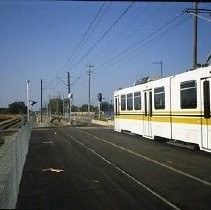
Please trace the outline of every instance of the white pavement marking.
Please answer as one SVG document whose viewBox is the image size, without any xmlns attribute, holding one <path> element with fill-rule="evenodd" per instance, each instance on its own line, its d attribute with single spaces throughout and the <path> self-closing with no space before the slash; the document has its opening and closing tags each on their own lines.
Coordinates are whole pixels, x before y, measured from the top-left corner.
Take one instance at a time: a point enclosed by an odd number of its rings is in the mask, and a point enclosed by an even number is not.
<svg viewBox="0 0 211 210">
<path fill-rule="evenodd" d="M 43 173 L 44 172 L 48 171 L 58 173 L 65 171 L 61 169 L 48 168 L 46 169 L 42 169 Z"/>
<path fill-rule="evenodd" d="M 137 153 L 123 147 L 115 144 L 111 142 L 107 141 L 106 140 L 91 134 L 80 130 L 78 131 L 84 134 L 88 135 L 100 141 L 102 141 L 115 147 L 128 152 L 129 153 L 130 153 L 141 158 L 149 161 L 156 164 L 161 166 L 178 173 L 190 178 L 201 183 L 210 187 L 211 187 L 211 183 L 207 181 L 194 176 L 190 174 L 174 168 L 165 164 L 152 159 L 148 157 Z"/>
<path fill-rule="evenodd" d="M 51 141 L 44 141 L 41 143 L 46 144 L 53 144 L 53 142 Z"/>
<path fill-rule="evenodd" d="M 130 179 L 134 181 L 136 183 L 141 186 L 156 197 L 158 198 L 168 205 L 173 209 L 178 210 L 180 210 L 180 208 L 175 205 L 160 195 L 154 191 L 138 180 L 123 170 L 122 169 L 111 162 L 104 157 L 99 154 L 94 150 L 90 148 L 80 141 L 78 140 L 74 137 L 68 133 L 65 132 L 60 130 L 62 133 L 68 136 L 78 143 L 79 144 L 98 157 L 104 161 L 108 164 L 112 166 L 117 170 L 119 171 Z"/>
</svg>

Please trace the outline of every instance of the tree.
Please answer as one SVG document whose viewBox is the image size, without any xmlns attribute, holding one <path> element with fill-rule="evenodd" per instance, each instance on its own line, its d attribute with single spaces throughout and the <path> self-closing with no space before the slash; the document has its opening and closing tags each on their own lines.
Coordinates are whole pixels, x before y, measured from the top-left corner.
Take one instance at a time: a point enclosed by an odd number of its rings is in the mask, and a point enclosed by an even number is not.
<svg viewBox="0 0 211 210">
<path fill-rule="evenodd" d="M 19 101 L 17 102 L 16 102 L 9 104 L 8 112 L 12 114 L 26 114 L 27 112 L 27 107 L 26 107 L 24 102 L 20 101 Z"/>
<path fill-rule="evenodd" d="M 53 98 L 55 99 L 50 99 L 50 101 L 48 105 L 51 109 L 51 113 L 56 114 L 60 114 L 60 116 L 63 112 L 63 104 L 64 104 L 64 110 L 65 112 L 69 112 L 69 99 L 67 98 L 64 99 L 64 103 L 63 102 L 63 100 L 59 98 Z M 78 111 L 78 107 L 73 105 L 71 105 L 71 110 L 72 112 L 76 112 Z"/>
<path fill-rule="evenodd" d="M 71 107 L 71 111 L 74 112 L 78 112 L 78 106 L 72 105 Z"/>
<path fill-rule="evenodd" d="M 80 112 L 87 112 L 88 110 L 88 104 L 84 104 L 79 108 Z"/>
<path fill-rule="evenodd" d="M 8 114 L 8 108 L 3 108 L 5 107 L 1 108 L 0 109 L 0 114 Z"/>
<path fill-rule="evenodd" d="M 59 98 L 53 98 L 55 99 L 50 99 L 49 105 L 51 108 L 51 112 L 54 114 L 62 114 L 63 112 L 63 101 Z"/>
<path fill-rule="evenodd" d="M 105 101 L 106 102 L 102 102 L 101 105 L 101 111 L 103 111 L 108 113 L 113 112 L 113 104 L 109 103 Z"/>
</svg>

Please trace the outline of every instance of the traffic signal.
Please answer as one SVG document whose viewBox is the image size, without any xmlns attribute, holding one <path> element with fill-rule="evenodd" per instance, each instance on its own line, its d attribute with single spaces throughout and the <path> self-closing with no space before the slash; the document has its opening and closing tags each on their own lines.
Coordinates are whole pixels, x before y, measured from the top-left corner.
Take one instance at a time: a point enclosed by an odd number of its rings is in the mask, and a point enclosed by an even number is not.
<svg viewBox="0 0 211 210">
<path fill-rule="evenodd" d="M 98 101 L 101 102 L 102 102 L 102 93 L 98 93 L 97 98 L 98 96 Z"/>
<path fill-rule="evenodd" d="M 72 100 L 73 98 L 73 93 L 69 93 L 68 96 L 68 98 Z"/>
</svg>

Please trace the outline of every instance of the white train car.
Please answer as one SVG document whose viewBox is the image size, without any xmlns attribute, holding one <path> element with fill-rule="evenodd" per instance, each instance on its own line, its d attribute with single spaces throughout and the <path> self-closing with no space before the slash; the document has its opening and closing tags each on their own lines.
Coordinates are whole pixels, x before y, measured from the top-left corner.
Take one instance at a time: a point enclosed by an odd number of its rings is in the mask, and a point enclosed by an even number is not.
<svg viewBox="0 0 211 210">
<path fill-rule="evenodd" d="M 211 70 L 211 66 L 204 67 L 172 76 L 159 79 L 119 90 L 114 92 L 114 129 L 119 132 L 126 131 L 144 136 L 144 137 L 154 139 L 156 136 L 198 145 L 200 149 L 211 153 L 211 125 L 210 102 Z"/>
</svg>

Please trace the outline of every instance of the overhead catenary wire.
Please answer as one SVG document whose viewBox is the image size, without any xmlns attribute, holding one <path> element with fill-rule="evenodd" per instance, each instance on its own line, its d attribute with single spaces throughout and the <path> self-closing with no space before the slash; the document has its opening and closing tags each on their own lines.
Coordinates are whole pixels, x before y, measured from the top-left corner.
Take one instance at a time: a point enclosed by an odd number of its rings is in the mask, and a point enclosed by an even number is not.
<svg viewBox="0 0 211 210">
<path fill-rule="evenodd" d="M 70 71 L 72 70 L 79 65 L 84 58 L 91 53 L 94 48 L 105 38 L 108 34 L 117 24 L 123 17 L 131 8 L 133 6 L 134 2 L 132 2 L 120 15 L 113 23 L 104 33 L 94 44 L 88 51 L 84 54 L 83 55 L 77 62 L 77 63 L 72 66 L 69 70 Z"/>
<path fill-rule="evenodd" d="M 169 28 L 161 33 L 157 36 L 149 40 L 148 39 L 157 34 L 161 31 L 167 26 L 174 22 L 184 15 L 184 13 L 182 13 L 173 18 L 163 25 L 151 33 L 128 48 L 120 53 L 116 56 L 106 61 L 102 64 L 95 69 L 99 69 L 107 64 L 110 67 L 116 64 L 120 61 L 124 59 L 124 57 L 128 57 L 131 53 L 132 54 L 139 49 L 143 47 L 147 44 L 150 43 L 161 36 L 162 36 L 175 28 L 190 18 L 190 16 L 186 17 L 176 24 L 170 28 Z M 116 62 L 112 63 L 110 63 L 114 61 Z M 125 56 L 122 58 L 120 57 Z M 82 74 L 81 77 L 83 76 Z M 141 44 L 143 45 L 140 45 Z M 137 47 L 139 48 L 136 48 Z"/>
<path fill-rule="evenodd" d="M 72 53 L 65 62 L 59 71 L 56 75 L 56 76 L 52 78 L 48 85 L 45 86 L 48 87 L 52 84 L 54 79 L 58 78 L 59 74 L 63 71 L 64 71 L 65 68 L 74 56 L 77 51 L 87 35 L 95 22 L 99 16 L 102 10 L 105 5 L 106 2 L 104 0 L 104 2 L 98 10 L 95 15 L 93 19 L 87 28 L 82 37 L 75 47 Z"/>
<path fill-rule="evenodd" d="M 191 12 L 188 14 L 194 15 L 192 16 L 196 16 L 200 18 L 209 22 L 211 22 L 211 19 L 205 17 L 198 14 L 196 14 Z"/>
<path fill-rule="evenodd" d="M 128 53 L 127 51 L 131 50 L 127 48 L 126 50 L 114 57 L 109 59 L 102 64 L 98 66 L 98 68 L 102 68 L 101 67 L 106 65 L 108 63 L 109 66 L 112 66 L 119 62 L 121 59 L 125 59 L 124 58 L 120 58 L 121 56 L 125 57 L 130 55 L 131 54 L 133 54 L 133 52 L 143 47 L 147 44 L 151 42 L 156 39 L 157 39 L 156 37 L 144 43 L 139 47 L 137 49 L 133 49 L 132 52 L 130 52 Z M 185 18 L 184 19 L 174 26 L 161 33 L 161 37 L 164 33 L 166 33 L 171 30 L 175 27 L 181 24 L 186 21 L 186 20 L 190 18 L 190 16 Z M 180 14 L 171 20 L 166 23 L 165 25 L 169 25 L 170 23 L 175 21 L 176 20 L 180 17 L 184 15 L 182 13 Z M 152 37 L 150 36 L 152 35 L 158 31 L 158 32 L 163 28 L 165 27 L 163 26 L 160 27 L 160 28 L 156 30 L 151 34 L 148 36 Z M 119 59 L 113 64 L 110 63 L 112 62 L 117 59 Z M 146 41 L 142 39 L 140 42 L 144 41 Z M 209 6 L 207 6 L 203 9 L 205 9 Z M 143 39 L 148 38 L 150 37 L 146 37 Z M 135 45 L 134 48 L 136 47 Z M 133 48 L 133 46 L 131 47 Z"/>
<path fill-rule="evenodd" d="M 124 36 L 126 33 L 123 31 L 128 31 L 128 28 L 130 28 L 135 25 L 133 24 L 132 23 L 132 22 L 124 28 L 126 29 L 121 31 L 123 32 L 121 32 L 113 39 L 112 40 L 107 46 L 106 44 L 106 49 L 102 49 L 98 54 L 97 52 L 97 57 L 109 50 L 110 47 L 114 47 L 112 46 L 118 42 L 115 41 L 119 41 L 121 36 Z M 160 9 L 164 7 L 164 5 L 161 5 L 160 7 L 155 10 L 152 14 L 150 14 L 148 18 L 145 18 L 147 19 L 141 22 L 145 22 L 144 23 L 144 27 L 146 27 L 149 22 L 160 10 Z M 135 30 L 131 31 L 121 42 L 125 41 L 123 40 L 131 39 L 131 37 L 133 34 L 137 34 L 137 30 L 135 27 Z M 145 10 L 140 12 L 139 17 L 139 18 L 146 12 L 146 8 Z M 138 26 L 142 26 L 140 25 L 143 24 L 143 23 L 139 24 Z M 138 28 L 141 29 L 141 27 Z"/>
<path fill-rule="evenodd" d="M 71 68 L 68 70 L 70 71 L 74 68 L 89 54 L 97 45 L 110 31 L 120 20 L 131 8 L 133 6 L 134 2 L 132 2 L 121 14 L 113 23 L 101 37 L 87 52 L 87 53 L 83 55 L 81 59 L 78 61 L 77 65 L 75 65 Z M 82 74 L 75 79 L 71 85 L 77 84 L 75 83 L 84 76 L 86 75 L 84 73 Z M 108 11 L 106 10 L 110 7 L 107 7 L 105 11 Z"/>
<path fill-rule="evenodd" d="M 120 15 L 107 30 L 101 37 L 102 38 L 98 39 L 96 43 L 85 53 L 82 57 L 74 66 L 69 69 L 69 71 L 70 71 L 78 65 L 79 65 L 80 62 L 90 53 L 91 53 L 91 52 L 100 42 L 115 26 L 126 13 L 130 10 L 134 3 L 133 1 Z M 79 76 L 73 81 L 71 85 L 77 84 L 76 83 L 77 81 L 82 78 L 85 74 L 82 74 Z M 103 14 L 104 16 L 107 11 L 110 5 L 108 5 Z M 56 79 L 58 76 L 57 74 Z M 69 61 L 71 59 L 70 57 Z M 52 81 L 51 84 L 53 83 Z"/>
<path fill-rule="evenodd" d="M 77 51 L 80 51 L 82 44 L 86 42 L 88 40 L 86 39 L 85 41 L 85 38 L 88 34 L 94 24 L 99 16 L 104 7 L 106 2 L 104 1 L 103 5 L 101 6 L 94 17 L 92 21 L 89 25 L 82 38 L 78 43 L 74 49 L 72 55 L 68 58 L 68 62 L 72 61 L 70 60 L 73 59 L 75 54 L 76 54 Z"/>
<path fill-rule="evenodd" d="M 185 14 L 183 13 L 180 14 L 173 18 L 169 21 L 151 33 L 150 34 L 146 36 L 142 39 L 128 47 L 128 48 L 124 50 L 120 53 L 114 57 L 108 60 L 102 64 L 100 65 L 102 66 L 109 62 L 113 61 L 113 60 L 117 59 L 125 54 L 131 50 L 132 50 L 139 45 L 149 38 L 163 30 L 164 28 L 175 21 L 179 18 Z"/>
<path fill-rule="evenodd" d="M 113 66 L 118 63 L 118 62 L 122 60 L 126 57 L 128 58 L 128 57 L 136 51 L 148 44 L 154 41 L 155 40 L 156 40 L 160 37 L 166 34 L 170 31 L 174 29 L 178 26 L 180 25 L 189 19 L 191 17 L 185 17 L 185 18 L 170 28 L 164 31 L 155 37 L 143 43 L 142 45 L 135 49 L 133 49 L 133 51 L 128 52 L 127 54 L 121 55 L 124 57 L 120 58 L 117 58 L 119 59 L 113 62 L 115 63 L 110 63 L 109 61 L 109 67 Z M 98 68 L 102 67 L 102 65 L 98 67 Z"/>
<path fill-rule="evenodd" d="M 109 3 L 105 9 L 102 13 L 101 18 L 93 27 L 93 28 L 85 40 L 84 39 L 83 45 L 81 45 L 79 49 L 78 48 L 78 52 L 85 44 L 90 37 L 91 35 L 102 20 L 105 15 L 109 9 L 112 3 L 113 2 L 109 2 Z M 77 77 L 70 85 L 72 86 L 76 84 L 76 82 L 84 76 L 87 74 L 85 73 L 79 76 L 77 76 Z M 61 79 L 57 77 L 60 81 Z"/>
<path fill-rule="evenodd" d="M 95 25 L 93 25 L 92 29 L 88 35 L 87 34 L 85 41 L 84 39 L 83 44 L 80 45 L 78 49 L 78 55 L 80 51 L 84 46 L 90 38 L 91 36 L 98 26 L 103 19 L 105 15 L 108 11 L 112 3 L 113 2 L 109 2 L 109 3 L 105 9 L 106 10 L 102 11 L 102 13 L 101 17 L 98 18 L 98 20 Z M 66 68 L 70 68 L 72 66 L 70 65 Z M 74 60 L 73 58 L 72 63 Z"/>
<path fill-rule="evenodd" d="M 132 35 L 137 33 L 140 28 L 142 31 L 144 27 L 145 28 L 150 22 L 150 21 L 154 19 L 155 17 L 165 5 L 163 4 L 157 8 L 156 9 L 153 13 L 152 13 L 139 24 L 138 23 L 138 27 L 139 29 L 137 30 L 136 28 L 127 35 L 125 39 L 126 40 L 130 38 L 131 38 Z"/>
<path fill-rule="evenodd" d="M 156 30 L 152 33 L 150 34 L 154 34 L 152 36 L 149 35 L 145 37 L 146 39 L 145 41 L 141 40 L 142 42 L 133 48 L 126 52 L 122 55 L 118 56 L 119 57 L 115 56 L 114 58 L 109 59 L 110 63 L 106 61 L 109 64 L 107 65 L 112 65 L 112 66 L 121 61 L 125 58 L 122 58 L 132 54 L 139 49 L 146 45 L 150 43 L 154 40 L 158 38 L 159 37 L 155 37 L 149 40 L 148 39 L 152 37 L 162 31 L 163 30 L 159 30 L 161 27 L 160 28 Z M 174 29 L 176 26 L 181 24 L 187 20 L 189 18 L 186 18 L 184 19 L 177 24 L 170 28 L 166 30 L 157 36 L 161 36 L 163 35 L 169 31 Z M 73 85 L 77 83 L 77 81 L 83 77 L 83 75 L 80 75 L 73 83 Z M 105 66 L 106 65 L 105 62 L 103 63 L 104 65 L 101 64 L 101 66 Z M 182 16 L 182 14 L 177 18 L 176 16 L 176 20 L 177 19 Z M 111 63 L 110 62 L 114 62 L 114 63 L 111 64 Z M 171 23 L 167 24 L 168 25 Z M 173 20 L 172 22 L 174 22 Z M 85 77 L 85 74 L 84 75 Z"/>
</svg>

